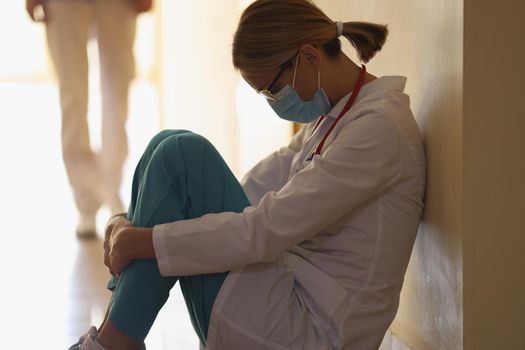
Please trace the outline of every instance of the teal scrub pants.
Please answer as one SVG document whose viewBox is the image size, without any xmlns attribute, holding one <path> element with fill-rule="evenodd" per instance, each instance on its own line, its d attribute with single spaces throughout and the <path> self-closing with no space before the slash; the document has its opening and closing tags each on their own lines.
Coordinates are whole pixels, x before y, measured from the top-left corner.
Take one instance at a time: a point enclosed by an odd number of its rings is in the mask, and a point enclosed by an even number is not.
<svg viewBox="0 0 525 350">
<path fill-rule="evenodd" d="M 203 137 L 185 130 L 165 130 L 156 135 L 149 143 L 136 168 L 132 184 L 132 194 L 127 218 L 137 227 L 152 227 L 158 224 L 199 217 L 207 213 L 217 213 L 226 211 L 241 212 L 249 203 L 244 191 L 216 149 Z M 117 329 L 140 342 L 144 341 L 158 313 L 168 298 L 170 290 L 178 280 L 188 309 L 193 326 L 202 344 L 205 345 L 211 311 L 217 295 L 228 272 L 180 277 L 165 277 L 161 276 L 155 259 L 134 260 L 118 277 L 111 277 L 108 287 L 113 293 L 110 304 L 109 319 Z"/>
</svg>

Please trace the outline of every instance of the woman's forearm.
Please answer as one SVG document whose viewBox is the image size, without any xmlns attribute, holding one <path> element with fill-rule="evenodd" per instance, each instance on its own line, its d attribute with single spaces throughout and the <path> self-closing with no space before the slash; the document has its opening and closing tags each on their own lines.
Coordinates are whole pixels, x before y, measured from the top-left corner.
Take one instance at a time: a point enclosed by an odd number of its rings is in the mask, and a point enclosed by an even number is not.
<svg viewBox="0 0 525 350">
<path fill-rule="evenodd" d="M 127 256 L 130 260 L 141 259 L 152 259 L 156 258 L 153 243 L 153 228 L 148 228 L 130 227 L 127 228 L 123 238 L 123 245 Z"/>
</svg>

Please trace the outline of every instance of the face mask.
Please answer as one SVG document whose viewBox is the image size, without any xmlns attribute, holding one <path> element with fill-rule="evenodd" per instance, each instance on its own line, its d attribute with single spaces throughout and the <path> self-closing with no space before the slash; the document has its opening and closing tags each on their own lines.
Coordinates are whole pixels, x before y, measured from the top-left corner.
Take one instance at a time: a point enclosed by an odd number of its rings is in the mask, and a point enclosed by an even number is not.
<svg viewBox="0 0 525 350">
<path fill-rule="evenodd" d="M 300 57 L 297 57 L 292 86 L 287 85 L 275 95 L 278 99 L 278 101 L 270 103 L 273 110 L 283 119 L 300 123 L 308 123 L 313 121 L 320 116 L 329 112 L 331 108 L 330 102 L 323 89 L 320 88 L 320 72 L 318 72 L 318 90 L 314 95 L 312 100 L 306 102 L 301 99 L 298 94 L 293 88 L 295 81 L 298 59 Z"/>
</svg>

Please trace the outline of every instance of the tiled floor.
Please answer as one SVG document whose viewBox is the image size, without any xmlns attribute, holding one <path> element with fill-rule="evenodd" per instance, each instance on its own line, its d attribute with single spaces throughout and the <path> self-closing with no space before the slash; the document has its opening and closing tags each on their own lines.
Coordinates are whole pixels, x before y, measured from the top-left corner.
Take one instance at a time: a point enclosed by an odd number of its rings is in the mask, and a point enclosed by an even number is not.
<svg viewBox="0 0 525 350">
<path fill-rule="evenodd" d="M 109 275 L 104 267 L 102 256 L 102 241 L 80 242 L 74 236 L 76 215 L 60 154 L 58 98 L 54 84 L 0 83 L 0 221 L 2 225 L 0 229 L 0 274 L 2 281 L 0 292 L 0 349 L 65 349 L 92 324 L 97 325 L 102 318 L 110 295 L 104 286 Z M 132 169 L 147 141 L 158 131 L 157 103 L 155 89 L 147 83 L 139 82 L 133 86 L 128 130 L 130 150 L 122 192 L 123 197 L 127 202 Z M 198 341 L 191 327 L 180 291 L 175 287 L 172 296 L 161 312 L 146 342 L 149 349 L 198 349 Z M 105 208 L 98 215 L 100 231 L 109 214 Z M 140 96 L 140 104 L 132 96 Z"/>
</svg>

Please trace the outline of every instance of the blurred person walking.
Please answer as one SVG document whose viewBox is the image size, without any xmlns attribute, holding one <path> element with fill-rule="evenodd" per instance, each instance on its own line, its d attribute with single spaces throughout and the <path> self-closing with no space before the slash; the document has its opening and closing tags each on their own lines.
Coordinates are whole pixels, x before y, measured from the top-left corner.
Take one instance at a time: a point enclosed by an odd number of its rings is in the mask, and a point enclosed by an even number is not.
<svg viewBox="0 0 525 350">
<path fill-rule="evenodd" d="M 60 95 L 62 121 L 61 134 L 63 159 L 78 211 L 78 218 L 76 233 L 79 238 L 96 238 L 96 215 L 102 204 L 107 204 L 113 214 L 124 211 L 119 193 L 122 177 L 122 171 L 128 150 L 126 123 L 128 111 L 128 90 L 134 76 L 135 64 L 133 53 L 137 14 L 151 10 L 153 0 L 26 0 L 26 10 L 33 21 L 45 23 L 48 46 L 57 76 Z M 87 43 L 92 38 L 97 39 L 100 68 L 101 92 L 102 97 L 101 150 L 97 153 L 91 147 L 87 117 L 88 105 L 88 66 Z"/>
</svg>

